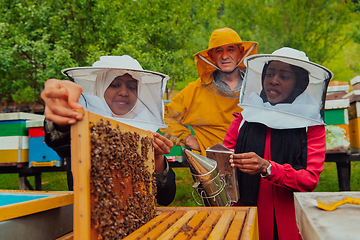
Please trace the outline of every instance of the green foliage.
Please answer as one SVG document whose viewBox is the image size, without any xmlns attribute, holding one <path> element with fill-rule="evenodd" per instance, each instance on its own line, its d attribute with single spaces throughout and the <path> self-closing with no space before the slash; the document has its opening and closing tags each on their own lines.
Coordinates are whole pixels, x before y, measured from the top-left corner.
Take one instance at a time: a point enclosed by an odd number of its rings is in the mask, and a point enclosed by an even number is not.
<svg viewBox="0 0 360 240">
<path fill-rule="evenodd" d="M 197 75 L 193 59 L 193 54 L 207 48 L 209 37 L 215 28 L 230 27 L 239 32 L 243 40 L 259 41 L 259 53 L 269 53 L 283 46 L 288 46 L 305 51 L 312 61 L 329 66 L 341 79 L 348 81 L 360 71 L 358 52 L 360 40 L 358 1 L 321 0 L 317 1 L 303 0 L 288 1 L 282 0 L 247 0 L 231 1 L 209 0 L 187 0 L 183 1 L 165 0 L 110 1 L 104 0 L 51 0 L 45 1 L 23 0 L 2 0 L 0 4 L 0 96 L 2 100 L 31 103 L 40 100 L 39 96 L 45 81 L 50 78 L 66 78 L 61 73 L 61 69 L 79 66 L 89 66 L 104 55 L 122 55 L 127 54 L 137 59 L 144 69 L 162 72 L 170 76 L 169 87 L 173 87 L 175 83 L 194 81 Z M 184 84 L 174 87 L 179 90 Z"/>
<path fill-rule="evenodd" d="M 239 31 L 243 35 L 259 42 L 259 52 L 264 53 L 270 53 L 278 48 L 286 46 L 298 49 L 306 52 L 310 59 L 315 62 L 321 64 L 329 58 L 332 58 L 341 48 L 345 44 L 354 36 L 356 30 L 359 26 L 357 14 L 353 12 L 354 8 L 353 4 L 348 2 L 333 0 L 323 0 L 317 1 L 303 0 L 287 1 L 283 0 L 253 1 L 242 0 L 244 1 L 228 1 L 224 16 L 233 16 L 226 19 L 229 19 L 228 25 Z"/>
</svg>

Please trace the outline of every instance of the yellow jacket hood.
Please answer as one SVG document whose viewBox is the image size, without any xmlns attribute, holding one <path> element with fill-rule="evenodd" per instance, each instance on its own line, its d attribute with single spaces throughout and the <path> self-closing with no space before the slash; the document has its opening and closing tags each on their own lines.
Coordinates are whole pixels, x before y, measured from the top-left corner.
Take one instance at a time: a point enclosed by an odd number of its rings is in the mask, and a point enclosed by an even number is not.
<svg viewBox="0 0 360 240">
<path fill-rule="evenodd" d="M 237 33 L 233 30 L 229 28 L 221 28 L 223 29 L 218 29 L 213 32 L 211 36 L 209 42 L 209 48 L 199 52 L 194 55 L 195 64 L 197 68 L 198 73 L 204 84 L 209 84 L 212 80 L 211 76 L 213 72 L 217 69 L 215 62 L 209 57 L 208 51 L 212 49 L 220 46 L 232 44 L 236 44 L 241 45 L 244 49 L 244 54 L 241 59 L 238 67 L 245 68 L 244 62 L 243 61 L 245 57 L 252 55 L 257 54 L 257 48 L 258 42 L 243 42 Z"/>
</svg>

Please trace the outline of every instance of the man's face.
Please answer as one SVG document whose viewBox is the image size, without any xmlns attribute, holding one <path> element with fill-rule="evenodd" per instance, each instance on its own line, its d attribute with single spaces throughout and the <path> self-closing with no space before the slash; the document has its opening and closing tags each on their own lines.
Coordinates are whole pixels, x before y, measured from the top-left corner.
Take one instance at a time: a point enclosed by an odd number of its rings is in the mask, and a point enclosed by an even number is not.
<svg viewBox="0 0 360 240">
<path fill-rule="evenodd" d="M 235 44 L 228 44 L 230 45 L 225 45 L 212 49 L 209 53 L 209 55 L 215 63 L 222 71 L 227 72 L 233 71 L 239 60 L 242 55 L 242 51 L 240 51 L 239 46 Z"/>
<path fill-rule="evenodd" d="M 114 113 L 118 115 L 123 115 L 130 111 L 134 107 L 137 100 L 137 96 L 138 82 L 136 79 L 132 78 L 130 74 L 124 74 L 126 75 L 116 77 L 104 93 L 104 97 L 106 102 L 112 111 Z"/>
</svg>

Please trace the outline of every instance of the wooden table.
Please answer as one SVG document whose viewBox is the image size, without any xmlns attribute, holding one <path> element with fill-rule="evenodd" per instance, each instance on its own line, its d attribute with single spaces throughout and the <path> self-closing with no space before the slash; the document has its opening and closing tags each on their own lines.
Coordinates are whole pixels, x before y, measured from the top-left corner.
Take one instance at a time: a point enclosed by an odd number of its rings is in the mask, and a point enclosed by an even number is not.
<svg viewBox="0 0 360 240">
<path fill-rule="evenodd" d="M 349 197 L 360 198 L 360 192 L 314 192 L 310 193 L 294 193 L 296 218 L 299 230 L 304 240 L 318 240 L 323 239 L 323 240 L 354 239 L 360 239 L 360 205 L 351 205 L 347 204 L 340 206 L 333 211 L 326 211 L 318 208 L 312 204 L 312 200 L 320 200 L 327 203 L 334 202 L 342 199 L 345 197 Z"/>
</svg>

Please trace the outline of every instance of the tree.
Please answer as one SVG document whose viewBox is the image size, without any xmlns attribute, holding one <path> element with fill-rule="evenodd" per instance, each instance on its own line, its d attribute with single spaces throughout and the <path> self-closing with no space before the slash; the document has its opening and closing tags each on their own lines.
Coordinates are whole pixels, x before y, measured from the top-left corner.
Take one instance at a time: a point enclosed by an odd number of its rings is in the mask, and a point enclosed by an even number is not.
<svg viewBox="0 0 360 240">
<path fill-rule="evenodd" d="M 39 94 L 42 90 L 44 81 L 49 78 L 65 78 L 59 73 L 63 68 L 79 66 L 89 66 L 103 55 L 130 55 L 138 60 L 144 68 L 165 73 L 172 77 L 173 82 L 195 77 L 196 73 L 192 59 L 195 47 L 192 43 L 194 33 L 198 30 L 204 21 L 209 21 L 217 12 L 218 0 L 208 1 L 183 1 L 181 5 L 176 1 L 169 0 L 165 1 L 146 0 L 130 1 L 84 0 L 67 1 L 63 0 L 33 1 L 29 0 L 5 0 L 0 2 L 1 15 L 0 20 L 0 38 L 2 45 L 0 52 L 0 96 L 5 100 L 28 103 L 39 101 Z M 207 14 L 202 14 L 203 10 L 207 10 Z"/>
<path fill-rule="evenodd" d="M 43 83 L 50 78 L 66 79 L 60 72 L 63 68 L 92 65 L 102 55 L 122 55 L 127 54 L 137 59 L 144 69 L 161 72 L 170 76 L 169 88 L 173 88 L 176 83 L 192 81 L 198 78 L 192 55 L 206 48 L 212 31 L 217 28 L 230 27 L 239 33 L 243 40 L 251 40 L 259 42 L 258 53 L 269 53 L 283 46 L 289 46 L 306 52 L 311 61 L 332 65 L 328 60 L 346 56 L 342 49 L 353 54 L 360 44 L 358 1 L 318 0 L 296 0 L 292 1 L 278 0 L 240 0 L 236 1 L 218 0 L 185 0 L 180 2 L 173 0 L 138 0 L 134 1 L 82 0 L 49 0 L 45 1 L 23 0 L 1 0 L 0 5 L 0 96 L 2 100 L 30 103 L 40 101 L 39 95 L 43 88 Z M 355 54 L 345 61 L 348 67 L 359 73 L 358 58 Z"/>
<path fill-rule="evenodd" d="M 250 38 L 260 43 L 259 48 L 259 52 L 264 53 L 270 53 L 278 48 L 287 46 L 301 50 L 307 53 L 311 61 L 321 64 L 335 56 L 343 46 L 351 40 L 356 34 L 355 30 L 359 28 L 359 16 L 354 10 L 355 5 L 352 2 L 332 0 L 296 0 L 292 1 L 280 0 L 270 0 L 262 1 L 258 0 L 250 1 L 244 0 L 242 1 L 226 1 L 226 6 L 223 19 L 241 33 Z"/>
</svg>

